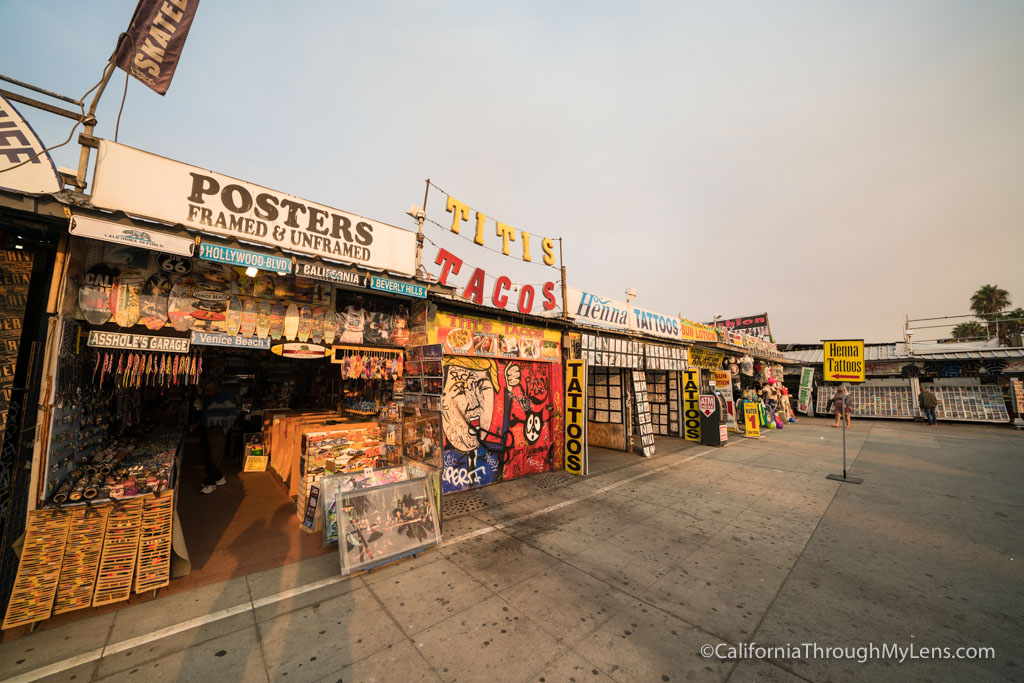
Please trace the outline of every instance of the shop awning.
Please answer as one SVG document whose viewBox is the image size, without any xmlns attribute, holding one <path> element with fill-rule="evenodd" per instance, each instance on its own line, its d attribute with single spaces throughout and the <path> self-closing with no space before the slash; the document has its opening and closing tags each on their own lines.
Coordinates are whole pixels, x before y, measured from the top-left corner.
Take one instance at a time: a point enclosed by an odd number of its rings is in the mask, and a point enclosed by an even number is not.
<svg viewBox="0 0 1024 683">
<path fill-rule="evenodd" d="M 195 251 L 196 242 L 190 235 L 156 230 L 140 227 L 126 218 L 122 223 L 76 214 L 71 217 L 69 230 L 72 235 L 173 254 L 181 256 L 192 256 Z"/>
</svg>

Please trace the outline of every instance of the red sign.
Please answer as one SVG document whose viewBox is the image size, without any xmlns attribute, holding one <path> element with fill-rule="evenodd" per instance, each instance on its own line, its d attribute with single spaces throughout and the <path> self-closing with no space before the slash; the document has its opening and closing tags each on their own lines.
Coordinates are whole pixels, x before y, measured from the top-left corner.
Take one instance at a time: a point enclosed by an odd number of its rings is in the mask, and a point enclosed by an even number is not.
<svg viewBox="0 0 1024 683">
<path fill-rule="evenodd" d="M 558 306 L 555 294 L 555 283 L 551 281 L 542 284 L 539 292 L 530 284 L 522 285 L 519 291 L 517 300 L 512 293 L 512 280 L 506 276 L 500 276 L 496 278 L 493 289 L 485 292 L 486 272 L 480 268 L 475 268 L 461 296 L 479 305 L 484 305 L 486 296 L 488 304 L 500 309 L 507 309 L 512 303 L 519 312 L 526 314 L 534 313 L 534 308 L 541 309 L 546 313 L 556 310 Z M 442 267 L 437 283 L 447 287 L 449 275 L 458 275 L 463 265 L 463 260 L 440 247 L 435 263 Z M 538 310 L 537 315 L 545 314 Z"/>
<path fill-rule="evenodd" d="M 710 417 L 716 409 L 717 403 L 717 398 L 713 395 L 701 395 L 699 398 L 699 409 L 706 417 Z"/>
</svg>

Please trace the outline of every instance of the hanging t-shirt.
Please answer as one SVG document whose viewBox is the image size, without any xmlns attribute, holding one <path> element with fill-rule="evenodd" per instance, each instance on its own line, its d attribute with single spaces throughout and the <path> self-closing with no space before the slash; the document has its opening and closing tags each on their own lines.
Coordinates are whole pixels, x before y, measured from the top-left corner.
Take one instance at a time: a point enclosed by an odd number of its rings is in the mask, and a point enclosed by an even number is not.
<svg viewBox="0 0 1024 683">
<path fill-rule="evenodd" d="M 748 356 L 744 356 L 740 361 L 740 371 L 743 375 L 752 376 L 754 371 L 754 362 L 752 357 Z"/>
</svg>

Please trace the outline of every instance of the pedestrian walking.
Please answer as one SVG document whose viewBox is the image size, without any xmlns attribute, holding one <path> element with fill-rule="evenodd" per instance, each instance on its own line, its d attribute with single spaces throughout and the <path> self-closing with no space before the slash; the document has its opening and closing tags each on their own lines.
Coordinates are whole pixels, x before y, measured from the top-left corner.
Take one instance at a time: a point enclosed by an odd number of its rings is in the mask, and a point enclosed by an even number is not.
<svg viewBox="0 0 1024 683">
<path fill-rule="evenodd" d="M 936 409 L 938 405 L 938 399 L 934 392 L 927 388 L 923 388 L 918 397 L 919 406 L 924 413 L 928 426 L 936 426 L 937 420 Z"/>
<path fill-rule="evenodd" d="M 849 391 L 845 386 L 841 385 L 837 389 L 830 402 L 832 405 L 835 416 L 835 421 L 832 427 L 840 427 L 841 420 L 845 417 L 845 426 L 849 428 L 853 410 L 852 398 Z"/>
<path fill-rule="evenodd" d="M 198 429 L 202 443 L 203 462 L 205 470 L 205 477 L 200 493 L 206 494 L 215 493 L 217 486 L 227 484 L 220 467 L 224 456 L 227 434 L 231 429 L 237 417 L 237 399 L 233 393 L 221 387 L 217 381 L 210 380 L 203 388 L 203 396 L 196 399 L 194 406 L 198 419 L 189 427 L 190 431 Z"/>
</svg>

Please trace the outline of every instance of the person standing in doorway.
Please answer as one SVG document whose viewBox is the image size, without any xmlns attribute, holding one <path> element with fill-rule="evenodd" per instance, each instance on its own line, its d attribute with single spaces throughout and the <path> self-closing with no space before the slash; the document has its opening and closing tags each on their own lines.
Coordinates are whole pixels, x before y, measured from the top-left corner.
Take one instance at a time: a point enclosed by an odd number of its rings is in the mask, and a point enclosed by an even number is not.
<svg viewBox="0 0 1024 683">
<path fill-rule="evenodd" d="M 217 381 L 211 380 L 204 385 L 202 396 L 196 399 L 195 407 L 199 414 L 198 423 L 191 426 L 190 430 L 198 428 L 201 438 L 205 478 L 199 493 L 210 494 L 216 491 L 217 486 L 227 484 L 219 465 L 223 462 L 227 434 L 231 429 L 237 417 L 237 400 L 233 393 L 221 387 Z"/>
<path fill-rule="evenodd" d="M 918 396 L 919 406 L 924 413 L 928 426 L 936 426 L 937 420 L 936 409 L 938 405 L 938 399 L 934 392 L 924 387 Z"/>
<path fill-rule="evenodd" d="M 852 401 L 849 391 L 845 386 L 841 385 L 837 389 L 832 399 L 832 403 L 835 416 L 835 421 L 832 427 L 840 427 L 840 423 L 845 416 L 845 426 L 849 429 L 853 408 Z"/>
</svg>

